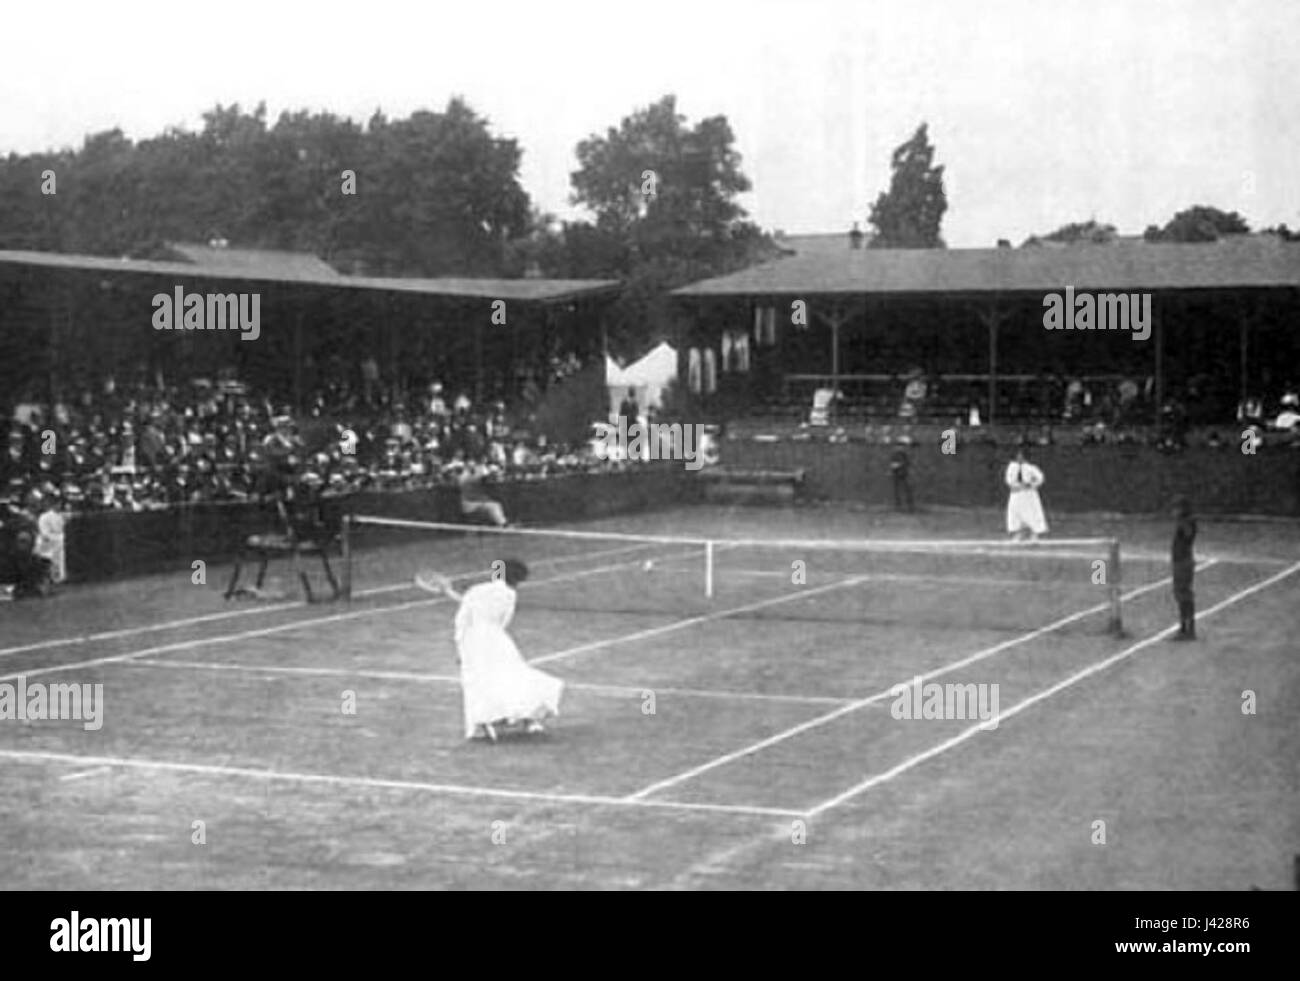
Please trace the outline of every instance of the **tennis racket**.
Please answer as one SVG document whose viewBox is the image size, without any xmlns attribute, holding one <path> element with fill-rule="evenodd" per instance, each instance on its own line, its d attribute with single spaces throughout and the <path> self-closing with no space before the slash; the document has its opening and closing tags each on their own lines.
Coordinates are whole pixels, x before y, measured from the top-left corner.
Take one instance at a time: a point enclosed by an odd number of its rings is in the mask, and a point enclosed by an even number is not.
<svg viewBox="0 0 1300 981">
<path fill-rule="evenodd" d="M 451 592 L 452 586 L 450 578 L 434 570 L 425 569 L 417 572 L 414 580 L 416 586 L 428 592 L 440 595 L 447 595 Z"/>
</svg>

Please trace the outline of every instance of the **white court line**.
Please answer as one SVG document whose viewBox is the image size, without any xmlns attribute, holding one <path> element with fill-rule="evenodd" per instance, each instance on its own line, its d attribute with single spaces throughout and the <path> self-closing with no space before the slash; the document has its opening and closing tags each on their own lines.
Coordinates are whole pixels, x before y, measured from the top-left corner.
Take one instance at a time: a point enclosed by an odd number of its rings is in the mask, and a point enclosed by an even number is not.
<svg viewBox="0 0 1300 981">
<path fill-rule="evenodd" d="M 683 629 L 687 627 L 798 600 L 832 590 L 856 585 L 870 580 L 872 576 L 864 575 L 850 578 L 812 588 L 801 588 L 797 591 L 780 596 L 736 607 L 684 619 L 668 624 L 613 638 L 592 642 L 534 658 L 528 660 L 530 664 L 541 664 L 618 644 L 635 641 Z"/>
<path fill-rule="evenodd" d="M 891 696 L 891 687 L 794 726 L 737 750 L 720 756 L 676 775 L 653 783 L 629 796 L 635 800 L 644 799 L 652 794 L 687 781 L 712 770 L 758 752 Z M 1110 603 L 1102 603 L 1057 620 L 1035 630 L 974 653 L 919 676 L 921 681 L 926 681 L 996 655 L 1006 650 L 1060 629 L 1073 622 L 1110 609 Z M 1168 584 L 1171 580 L 1167 578 L 1140 587 L 1120 597 L 1123 602 Z M 1198 569 L 1207 568 L 1211 563 L 1203 563 Z"/>
<path fill-rule="evenodd" d="M 111 772 L 110 768 L 106 766 L 98 766 L 91 769 L 72 773 L 60 777 L 60 781 L 70 781 L 79 779 L 107 774 Z"/>
<path fill-rule="evenodd" d="M 744 854 L 758 849 L 777 839 L 789 840 L 790 828 L 782 824 L 770 834 L 759 835 L 729 846 L 706 857 L 672 879 L 667 888 L 674 889 L 690 888 L 698 877 L 714 876 Z M 845 792 L 806 811 L 801 817 L 806 820 L 823 813 L 854 796 L 859 795 L 951 747 L 943 746 L 918 755 L 898 767 L 863 782 Z M 956 739 L 947 741 L 952 745 L 981 731 L 986 723 L 982 722 Z M 1156 636 L 1165 636 L 1176 628 L 1170 627 Z M 1221 607 L 1215 607 L 1200 615 L 1205 616 Z M 999 720 L 1010 715 L 1010 711 L 999 715 Z M 1014 710 L 1019 711 L 1026 705 L 1023 703 Z M 1215 564 L 1213 559 L 1202 567 Z"/>
<path fill-rule="evenodd" d="M 267 666 L 213 662 L 173 661 L 150 659 L 138 659 L 128 663 L 132 666 L 215 671 L 243 672 L 274 675 L 329 677 L 350 677 L 367 679 L 440 683 L 460 685 L 460 676 L 407 672 L 352 670 L 344 668 L 323 668 L 284 666 Z M 640 697 L 647 693 L 674 695 L 685 697 L 841 705 L 853 700 L 841 697 L 758 693 L 738 691 L 668 687 L 651 684 L 639 685 L 612 685 L 566 681 L 564 688 L 623 696 Z"/>
<path fill-rule="evenodd" d="M 870 574 L 871 581 L 894 582 L 916 582 L 942 584 L 966 585 L 1059 587 L 1063 584 L 1061 579 L 1012 579 L 981 577 L 964 577 L 941 575 L 901 574 L 887 574 Z M 728 576 L 788 578 L 790 574 L 786 571 L 751 570 L 745 569 L 721 569 L 720 573 L 723 578 Z"/>
<path fill-rule="evenodd" d="M 390 606 L 378 607 L 321 617 L 300 619 L 289 623 L 213 637 L 197 638 L 114 655 L 26 670 L 0 675 L 1 681 L 128 661 L 153 655 L 263 637 L 324 624 L 339 622 L 440 604 L 448 602 L 445 597 L 434 597 Z M 625 568 L 635 564 L 637 560 L 625 562 L 529 581 L 521 584 L 521 589 L 576 579 Z M 690 556 L 660 558 L 662 562 L 676 561 Z"/>
<path fill-rule="evenodd" d="M 59 763 L 188 773 L 219 777 L 239 777 L 258 780 L 316 784 L 339 787 L 417 791 L 474 797 L 532 801 L 557 804 L 571 804 L 619 807 L 636 806 L 681 810 L 765 816 L 794 817 L 797 811 L 757 806 L 663 801 L 629 801 L 621 797 L 539 792 L 454 784 L 268 770 L 243 767 L 162 761 L 120 757 L 103 757 L 36 751 L 0 750 L 0 758 L 27 763 Z"/>
<path fill-rule="evenodd" d="M 985 728 L 1003 721 L 1087 678 L 1094 675 L 1173 634 L 1177 628 L 1170 626 L 1124 649 L 1085 668 L 1017 703 L 991 720 L 977 724 L 925 751 L 910 757 L 891 769 L 869 778 L 841 793 L 813 807 L 806 812 L 806 817 L 812 818 L 857 796 L 968 740 Z M 1296 562 L 1280 572 L 1233 595 L 1198 614 L 1198 619 L 1210 616 L 1276 583 L 1300 570 L 1300 562 Z"/>
<path fill-rule="evenodd" d="M 173 629 L 232 618 L 263 615 L 288 610 L 308 608 L 313 605 L 303 601 L 294 601 L 249 608 L 242 608 L 158 623 L 32 643 L 0 649 L 0 657 L 60 647 L 78 645 Z M 536 564 L 554 564 L 565 561 L 602 557 L 652 547 L 648 542 L 639 546 L 627 546 L 570 556 L 539 560 Z M 366 597 L 417 588 L 412 583 L 404 582 L 375 587 L 354 592 L 354 597 Z M 481 568 L 452 574 L 453 579 L 464 578 L 482 572 Z"/>
<path fill-rule="evenodd" d="M 313 605 L 301 600 L 248 607 L 135 627 L 55 639 L 0 649 L 0 657 L 55 648 L 79 645 L 174 629 L 233 618 L 262 615 L 292 610 L 309 608 Z M 353 596 L 362 597 L 417 588 L 414 584 L 398 583 L 355 592 Z"/>
</svg>

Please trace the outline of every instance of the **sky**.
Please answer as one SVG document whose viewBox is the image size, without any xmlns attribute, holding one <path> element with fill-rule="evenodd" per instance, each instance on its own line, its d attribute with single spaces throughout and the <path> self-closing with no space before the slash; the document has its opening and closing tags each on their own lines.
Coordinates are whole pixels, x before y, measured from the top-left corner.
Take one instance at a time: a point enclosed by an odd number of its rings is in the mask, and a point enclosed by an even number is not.
<svg viewBox="0 0 1300 981">
<path fill-rule="evenodd" d="M 890 153 L 925 120 L 945 177 L 948 205 L 942 231 L 949 246 L 989 246 L 1093 218 L 1134 234 L 1195 203 L 1241 212 L 1255 229 L 1283 222 L 1300 228 L 1300 49 L 1300 3 L 1295 0 L 672 0 L 483 0 L 338 3 L 333 0 L 124 0 L 12 5 L 4 14 L 3 66 L 0 70 L 0 154 L 80 145 L 87 134 L 117 127 L 136 140 L 173 126 L 199 129 L 201 113 L 216 104 L 267 105 L 271 120 L 284 110 L 326 110 L 364 122 L 377 108 L 394 118 L 462 96 L 501 135 L 518 139 L 524 151 L 521 179 L 535 204 L 564 218 L 582 214 L 570 201 L 575 144 L 671 92 L 690 122 L 720 114 L 729 118 L 753 189 L 740 202 L 760 226 L 793 234 L 846 231 L 888 184 Z"/>
</svg>

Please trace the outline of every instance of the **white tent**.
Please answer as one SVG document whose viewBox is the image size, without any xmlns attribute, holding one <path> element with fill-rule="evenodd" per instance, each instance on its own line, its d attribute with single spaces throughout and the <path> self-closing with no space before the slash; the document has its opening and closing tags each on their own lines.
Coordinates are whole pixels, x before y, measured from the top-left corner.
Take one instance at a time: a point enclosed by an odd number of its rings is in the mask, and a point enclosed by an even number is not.
<svg viewBox="0 0 1300 981">
<path fill-rule="evenodd" d="M 607 356 L 606 361 L 606 383 L 608 388 L 611 420 L 616 419 L 621 404 L 631 389 L 642 415 L 649 409 L 658 407 L 661 403 L 663 390 L 677 377 L 677 351 L 665 341 L 637 361 L 625 368 L 621 368 Z"/>
<path fill-rule="evenodd" d="M 624 369 L 620 367 L 614 359 L 607 354 L 605 357 L 606 368 L 605 373 L 606 385 L 612 387 L 626 384 L 626 374 Z"/>
</svg>

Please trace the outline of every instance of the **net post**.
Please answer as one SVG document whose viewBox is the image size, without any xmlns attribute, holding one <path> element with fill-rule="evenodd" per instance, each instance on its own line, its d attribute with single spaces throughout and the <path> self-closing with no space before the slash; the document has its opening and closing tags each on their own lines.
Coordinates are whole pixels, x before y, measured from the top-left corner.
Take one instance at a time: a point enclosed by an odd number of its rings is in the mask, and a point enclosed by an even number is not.
<svg viewBox="0 0 1300 981">
<path fill-rule="evenodd" d="M 1108 588 L 1110 609 L 1109 620 L 1109 632 L 1117 638 L 1124 636 L 1122 617 L 1121 587 L 1122 583 L 1120 552 L 1120 544 L 1118 539 L 1111 539 L 1108 544 Z"/>
<path fill-rule="evenodd" d="M 706 548 L 705 557 L 705 594 L 706 598 L 712 599 L 714 595 L 714 542 L 708 539 L 705 543 Z"/>
<path fill-rule="evenodd" d="M 342 526 L 340 538 L 341 554 L 341 563 L 340 594 L 344 600 L 350 602 L 352 594 L 352 557 L 351 553 L 352 537 L 352 515 L 345 513 L 342 519 Z"/>
</svg>

